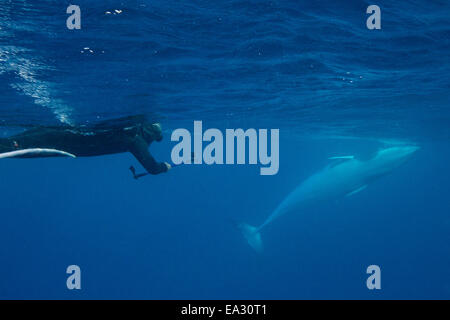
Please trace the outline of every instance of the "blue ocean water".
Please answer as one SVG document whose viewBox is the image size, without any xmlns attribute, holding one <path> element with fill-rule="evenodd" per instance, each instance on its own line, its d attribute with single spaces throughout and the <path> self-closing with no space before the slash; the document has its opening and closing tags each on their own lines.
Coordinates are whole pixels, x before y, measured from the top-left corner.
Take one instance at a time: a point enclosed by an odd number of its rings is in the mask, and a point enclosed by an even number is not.
<svg viewBox="0 0 450 320">
<path fill-rule="evenodd" d="M 134 181 L 127 167 L 138 162 L 129 154 L 73 159 L 0 160 L 0 299 L 420 299 L 450 299 L 450 172 L 447 165 L 450 154 L 450 49 L 450 3 L 446 1 L 255 1 L 251 0 L 213 1 L 75 1 L 81 7 L 81 30 L 67 30 L 67 1 L 0 0 L 0 137 L 37 125 L 86 124 L 142 113 L 157 116 L 164 128 L 165 140 L 150 147 L 157 159 L 170 161 L 172 129 L 193 127 L 193 120 L 202 120 L 205 128 L 280 128 L 280 169 L 277 175 L 261 176 L 256 165 L 197 165 L 178 167 L 165 174 Z M 303 180 L 329 164 L 329 156 L 352 154 L 366 158 L 386 140 L 409 141 L 422 147 L 405 165 L 379 180 L 360 193 L 280 218 L 263 232 L 265 252 L 257 254 L 246 243 L 232 221 L 261 224 L 286 195 Z M 82 290 L 66 289 L 66 268 L 74 263 L 82 269 Z M 366 29 L 366 8 L 373 3 L 381 7 L 381 30 Z M 382 290 L 368 290 L 366 268 L 373 263 L 381 267 Z"/>
</svg>

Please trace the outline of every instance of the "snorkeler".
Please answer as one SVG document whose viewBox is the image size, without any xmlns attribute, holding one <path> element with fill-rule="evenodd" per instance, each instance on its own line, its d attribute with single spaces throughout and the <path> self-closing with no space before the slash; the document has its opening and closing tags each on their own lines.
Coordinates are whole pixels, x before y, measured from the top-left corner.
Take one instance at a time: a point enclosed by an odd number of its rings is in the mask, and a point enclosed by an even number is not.
<svg viewBox="0 0 450 320">
<path fill-rule="evenodd" d="M 38 127 L 7 138 L 0 138 L 0 158 L 13 157 L 24 158 L 58 156 L 71 156 L 82 157 L 97 156 L 128 152 L 132 153 L 149 174 L 154 175 L 165 172 L 171 169 L 171 165 L 166 162 L 158 162 L 153 158 L 148 149 L 149 145 L 154 141 L 161 141 L 163 137 L 160 123 L 150 123 L 145 116 L 139 115 L 103 122 L 93 126 L 76 126 Z M 135 179 L 147 174 L 136 174 L 131 166 Z"/>
</svg>

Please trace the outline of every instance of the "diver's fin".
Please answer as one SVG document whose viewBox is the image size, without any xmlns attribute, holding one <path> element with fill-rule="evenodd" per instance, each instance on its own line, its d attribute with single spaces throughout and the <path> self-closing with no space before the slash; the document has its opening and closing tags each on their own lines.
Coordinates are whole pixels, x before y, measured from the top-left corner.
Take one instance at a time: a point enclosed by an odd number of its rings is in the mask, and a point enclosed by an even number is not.
<svg viewBox="0 0 450 320">
<path fill-rule="evenodd" d="M 329 160 L 342 159 L 340 160 L 345 159 L 347 160 L 354 159 L 354 155 L 351 155 L 347 156 L 338 156 L 330 157 L 328 158 Z"/>
<path fill-rule="evenodd" d="M 259 253 L 262 253 L 263 249 L 263 245 L 261 237 L 261 235 L 258 228 L 244 223 L 242 223 L 238 225 L 238 226 L 248 243 L 253 249 Z"/>
<path fill-rule="evenodd" d="M 4 153 L 0 153 L 0 159 L 7 158 L 22 158 L 43 157 L 66 156 L 70 157 L 75 158 L 76 156 L 70 153 L 63 151 L 54 149 L 36 148 L 31 148 L 29 149 L 25 149 L 8 152 Z"/>
<path fill-rule="evenodd" d="M 367 185 L 363 185 L 363 186 L 351 192 L 346 195 L 347 197 L 355 194 L 363 190 L 367 187 Z"/>
</svg>

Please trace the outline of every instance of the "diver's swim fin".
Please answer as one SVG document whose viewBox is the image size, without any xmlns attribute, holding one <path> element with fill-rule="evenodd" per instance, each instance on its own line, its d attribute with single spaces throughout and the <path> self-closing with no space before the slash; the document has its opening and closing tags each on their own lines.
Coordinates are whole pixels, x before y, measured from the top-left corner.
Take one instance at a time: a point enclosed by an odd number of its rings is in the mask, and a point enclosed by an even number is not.
<svg viewBox="0 0 450 320">
<path fill-rule="evenodd" d="M 67 156 L 70 157 L 75 158 L 76 156 L 70 153 L 63 151 L 54 149 L 38 148 L 32 148 L 28 149 L 23 149 L 9 152 L 1 153 L 0 154 L 0 159 L 7 158 L 24 158 L 45 157 Z"/>
</svg>

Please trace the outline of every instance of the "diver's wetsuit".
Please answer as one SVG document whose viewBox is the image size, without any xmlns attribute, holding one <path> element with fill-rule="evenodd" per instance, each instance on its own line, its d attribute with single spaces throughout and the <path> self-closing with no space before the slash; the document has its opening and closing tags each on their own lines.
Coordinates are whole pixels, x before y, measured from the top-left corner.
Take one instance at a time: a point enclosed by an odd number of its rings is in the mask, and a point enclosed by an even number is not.
<svg viewBox="0 0 450 320">
<path fill-rule="evenodd" d="M 131 152 L 147 171 L 149 174 L 157 174 L 168 171 L 167 164 L 157 162 L 148 151 L 149 145 L 154 141 L 161 141 L 162 137 L 160 125 L 147 122 L 143 116 L 133 116 L 99 124 L 94 126 L 88 127 L 60 126 L 62 127 L 38 127 L 7 138 L 0 139 L 0 153 L 32 148 L 42 148 L 55 149 L 67 152 L 79 157 L 97 156 L 111 154 L 127 152 Z"/>
</svg>

